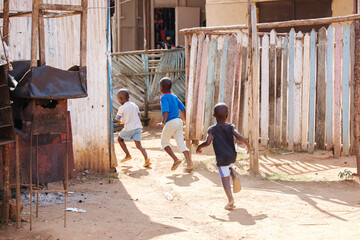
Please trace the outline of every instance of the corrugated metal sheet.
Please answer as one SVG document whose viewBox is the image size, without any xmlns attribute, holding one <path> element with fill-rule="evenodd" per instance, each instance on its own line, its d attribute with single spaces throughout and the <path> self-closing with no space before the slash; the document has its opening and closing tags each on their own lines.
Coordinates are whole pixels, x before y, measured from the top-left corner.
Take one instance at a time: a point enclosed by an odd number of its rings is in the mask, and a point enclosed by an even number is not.
<svg viewBox="0 0 360 240">
<path fill-rule="evenodd" d="M 106 37 L 107 17 L 107 0 L 89 0 L 88 21 L 88 28 L 87 57 L 88 97 L 82 99 L 70 100 L 68 104 L 71 114 L 73 133 L 73 139 L 75 166 L 78 171 L 85 169 L 97 171 L 106 171 L 110 168 L 109 145 L 109 139 L 110 133 L 108 121 L 109 114 L 108 99 L 107 61 L 106 52 L 107 41 Z M 63 69 L 67 69 L 74 65 L 79 65 L 80 55 L 80 16 L 72 16 L 63 18 L 45 19 L 46 55 L 47 65 Z M 10 30 L 9 37 L 10 57 L 15 60 L 20 59 L 30 59 L 30 53 L 31 17 L 23 17 L 10 19 Z M 28 0 L 10 0 L 10 10 L 31 10 L 32 1 Z M 44 2 L 51 3 L 80 5 L 80 0 L 49 0 Z"/>
</svg>

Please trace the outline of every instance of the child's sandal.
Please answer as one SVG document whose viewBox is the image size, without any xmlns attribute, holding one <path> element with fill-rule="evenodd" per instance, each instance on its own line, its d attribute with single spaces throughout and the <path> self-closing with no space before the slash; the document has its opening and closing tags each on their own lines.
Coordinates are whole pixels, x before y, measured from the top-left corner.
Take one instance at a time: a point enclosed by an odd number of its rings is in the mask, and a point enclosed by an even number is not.
<svg viewBox="0 0 360 240">
<path fill-rule="evenodd" d="M 147 168 L 149 168 L 150 167 L 152 163 L 151 164 L 150 159 L 146 159 L 145 162 L 145 164 L 143 166 Z"/>
</svg>

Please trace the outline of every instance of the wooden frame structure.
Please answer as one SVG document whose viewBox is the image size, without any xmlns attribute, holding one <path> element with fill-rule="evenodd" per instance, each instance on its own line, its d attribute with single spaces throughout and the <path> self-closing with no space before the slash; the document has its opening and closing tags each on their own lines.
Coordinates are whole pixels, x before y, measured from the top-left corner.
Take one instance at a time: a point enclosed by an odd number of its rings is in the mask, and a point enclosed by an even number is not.
<svg viewBox="0 0 360 240">
<path fill-rule="evenodd" d="M 248 29 L 248 38 L 249 36 L 248 51 L 251 53 L 248 60 L 250 64 L 249 63 L 248 77 L 250 85 L 249 86 L 249 95 L 248 108 L 252 109 L 249 113 L 249 136 L 252 148 L 250 152 L 250 170 L 255 174 L 259 172 L 259 155 L 258 151 L 259 139 L 259 118 L 258 93 L 259 89 L 258 68 L 258 62 L 253 60 L 259 59 L 259 45 L 257 42 L 258 36 L 257 29 L 264 28 L 269 28 L 290 27 L 308 25 L 318 25 L 335 23 L 360 20 L 360 14 L 355 14 L 346 16 L 315 19 L 297 20 L 282 22 L 266 23 L 256 24 L 256 9 L 254 4 L 249 0 L 249 15 L 249 21 L 248 25 L 220 26 L 216 27 L 198 28 L 184 29 L 180 31 L 188 36 L 184 37 L 187 41 L 186 48 L 187 64 L 186 62 L 187 78 L 187 102 L 192 99 L 194 94 L 189 92 L 193 91 L 194 83 L 188 80 L 190 79 L 194 80 L 194 71 L 189 73 L 189 64 L 194 68 L 195 61 L 194 54 L 195 56 L 197 44 L 193 44 L 193 42 L 198 40 L 190 41 L 192 36 L 198 34 L 200 39 L 200 34 L 219 35 L 230 35 L 237 31 Z M 356 117 L 351 119 L 354 124 L 354 136 L 356 140 L 353 148 L 359 152 L 360 147 L 360 131 L 356 133 L 359 123 Z M 358 174 L 360 171 L 360 154 L 358 152 L 357 162 Z M 355 100 L 355 108 L 354 115 L 352 117 L 360 114 L 356 112 L 356 107 L 360 104 L 359 100 Z M 356 76 L 354 80 L 355 92 L 355 99 L 356 97 L 356 83 L 358 81 Z M 191 114 L 191 107 L 187 106 Z M 356 63 L 355 68 L 356 70 L 358 63 Z M 187 139 L 189 144 L 191 139 Z"/>
<path fill-rule="evenodd" d="M 45 52 L 45 43 L 44 20 L 46 18 L 56 18 L 77 15 L 81 15 L 80 28 L 80 66 L 82 67 L 86 66 L 87 38 L 87 22 L 88 0 L 81 0 L 81 5 L 51 4 L 43 3 L 43 0 L 32 0 L 32 11 L 19 11 L 14 13 L 10 13 L 9 8 L 9 1 L 4 0 L 4 12 L 0 15 L 3 19 L 4 31 L 4 40 L 8 42 L 9 26 L 9 17 L 32 17 L 31 47 L 31 67 L 36 67 L 38 56 L 40 60 L 40 66 L 46 65 Z M 10 195 L 9 174 L 9 144 L 3 146 L 4 174 L 4 204 L 5 222 L 9 221 L 9 199 Z M 64 228 L 66 225 L 66 203 L 68 192 L 68 162 L 66 159 L 66 165 L 64 170 L 65 174 L 64 186 L 64 190 L 52 190 L 47 191 L 38 189 L 34 190 L 32 184 L 32 168 L 30 167 L 30 186 L 31 201 L 33 193 L 39 194 L 41 192 L 53 192 L 65 192 Z M 19 228 L 20 218 L 20 188 L 19 165 L 19 155 L 18 136 L 16 136 L 16 193 L 17 225 Z M 30 203 L 30 231 L 32 228 L 32 200 Z M 37 203 L 37 207 L 36 216 L 38 216 L 38 200 Z M 38 180 L 36 186 L 39 187 Z M 30 164 L 32 161 L 30 158 Z"/>
</svg>

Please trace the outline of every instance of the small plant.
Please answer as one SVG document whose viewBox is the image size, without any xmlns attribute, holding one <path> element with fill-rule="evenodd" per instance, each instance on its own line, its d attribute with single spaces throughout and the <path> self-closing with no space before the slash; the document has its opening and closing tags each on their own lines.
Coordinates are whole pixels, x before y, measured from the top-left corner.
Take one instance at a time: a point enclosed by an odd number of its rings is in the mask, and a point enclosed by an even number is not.
<svg viewBox="0 0 360 240">
<path fill-rule="evenodd" d="M 344 171 L 340 172 L 339 172 L 338 176 L 342 179 L 349 180 L 347 179 L 352 179 L 353 177 L 352 172 L 349 170 L 345 169 Z"/>
<path fill-rule="evenodd" d="M 0 223 L 0 229 L 3 229 L 4 227 L 4 222 L 1 218 Z"/>
</svg>

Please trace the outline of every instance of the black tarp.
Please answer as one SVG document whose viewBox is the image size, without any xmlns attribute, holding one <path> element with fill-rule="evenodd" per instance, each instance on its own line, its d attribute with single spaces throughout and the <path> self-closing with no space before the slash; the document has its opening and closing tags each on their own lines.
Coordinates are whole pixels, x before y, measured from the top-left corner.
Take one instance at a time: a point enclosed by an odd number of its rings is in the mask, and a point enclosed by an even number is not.
<svg viewBox="0 0 360 240">
<path fill-rule="evenodd" d="M 81 67 L 75 66 L 66 71 L 49 66 L 35 67 L 30 67 L 30 61 L 19 61 L 12 63 L 14 71 L 9 71 L 10 78 L 9 81 L 10 87 L 15 87 L 11 95 L 16 98 L 43 99 L 66 99 L 87 97 L 86 67 Z M 18 84 L 14 83 L 14 79 Z"/>
</svg>

